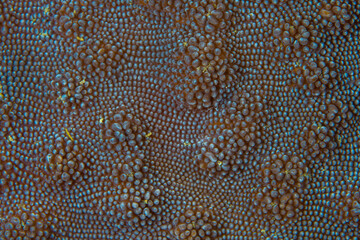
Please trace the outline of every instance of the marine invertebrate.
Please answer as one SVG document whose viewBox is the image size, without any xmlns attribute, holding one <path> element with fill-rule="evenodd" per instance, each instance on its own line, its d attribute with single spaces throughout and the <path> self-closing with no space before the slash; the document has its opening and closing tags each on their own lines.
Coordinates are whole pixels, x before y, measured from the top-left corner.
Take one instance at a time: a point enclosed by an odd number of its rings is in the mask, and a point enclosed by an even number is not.
<svg viewBox="0 0 360 240">
<path fill-rule="evenodd" d="M 92 0 L 43 0 L 39 1 L 4 1 L 0 3 L 0 148 L 0 237 L 6 239 L 316 239 L 359 238 L 360 194 L 359 174 L 360 140 L 360 54 L 360 7 L 355 1 L 316 0 L 312 1 L 184 0 Z"/>
</svg>

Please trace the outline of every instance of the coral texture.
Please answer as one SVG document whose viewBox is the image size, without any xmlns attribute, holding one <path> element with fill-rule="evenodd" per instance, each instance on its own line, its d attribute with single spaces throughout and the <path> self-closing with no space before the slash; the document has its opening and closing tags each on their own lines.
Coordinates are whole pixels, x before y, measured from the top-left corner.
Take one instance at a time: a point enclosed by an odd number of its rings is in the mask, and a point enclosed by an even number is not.
<svg viewBox="0 0 360 240">
<path fill-rule="evenodd" d="M 175 240 L 230 239 L 360 239 L 360 4 L 354 0 L 135 0 L 0 0 L 0 239 L 144 239 Z"/>
</svg>

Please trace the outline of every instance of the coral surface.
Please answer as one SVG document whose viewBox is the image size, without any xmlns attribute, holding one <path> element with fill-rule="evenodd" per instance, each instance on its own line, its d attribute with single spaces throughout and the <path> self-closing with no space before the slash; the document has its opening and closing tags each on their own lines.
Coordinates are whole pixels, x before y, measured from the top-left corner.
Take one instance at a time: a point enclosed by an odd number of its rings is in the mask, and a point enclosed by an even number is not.
<svg viewBox="0 0 360 240">
<path fill-rule="evenodd" d="M 150 239 L 168 240 L 189 239 L 360 239 L 360 4 L 356 0 L 75 0 L 0 0 L 0 239 Z"/>
</svg>

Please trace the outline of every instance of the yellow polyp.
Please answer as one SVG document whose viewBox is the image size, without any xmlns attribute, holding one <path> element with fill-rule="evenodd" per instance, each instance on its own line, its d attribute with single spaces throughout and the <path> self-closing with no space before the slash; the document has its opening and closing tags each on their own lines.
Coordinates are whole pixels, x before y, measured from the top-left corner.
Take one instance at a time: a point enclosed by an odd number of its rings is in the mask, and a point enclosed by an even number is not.
<svg viewBox="0 0 360 240">
<path fill-rule="evenodd" d="M 222 161 L 217 161 L 218 166 L 220 166 L 224 163 Z"/>
<path fill-rule="evenodd" d="M 338 135 L 337 138 L 338 143 L 341 144 L 342 142 L 342 137 Z"/>
<path fill-rule="evenodd" d="M 287 169 L 282 172 L 286 175 L 288 175 L 290 172 L 290 170 Z"/>
<path fill-rule="evenodd" d="M 66 127 L 65 130 L 65 131 L 67 135 L 70 139 L 71 141 L 75 141 L 74 140 L 67 129 Z"/>
<path fill-rule="evenodd" d="M 84 41 L 84 38 L 80 37 L 77 36 L 77 38 L 76 36 L 77 40 L 82 41 Z"/>
<path fill-rule="evenodd" d="M 147 138 L 150 137 L 152 134 L 152 132 L 150 132 L 144 136 Z"/>
<path fill-rule="evenodd" d="M 189 44 L 187 42 L 183 42 L 183 46 L 185 47 Z"/>
<path fill-rule="evenodd" d="M 59 96 L 58 99 L 62 101 L 63 105 L 65 103 L 64 98 L 63 100 L 62 96 Z"/>
<path fill-rule="evenodd" d="M 43 37 L 48 36 L 48 33 L 44 33 L 42 32 L 38 34 Z"/>
<path fill-rule="evenodd" d="M 102 54 L 106 51 L 104 50 L 106 49 L 102 48 L 98 50 L 97 54 Z"/>
<path fill-rule="evenodd" d="M 307 172 L 302 175 L 307 179 L 311 179 L 311 175 Z"/>
<path fill-rule="evenodd" d="M 148 202 L 148 200 L 145 199 L 144 202 L 146 205 Z"/>
<path fill-rule="evenodd" d="M 85 78 L 81 81 L 80 82 L 81 85 L 85 83 L 86 82 Z"/>
<path fill-rule="evenodd" d="M 263 233 L 266 233 L 266 231 L 267 230 L 263 229 L 262 228 L 261 233 L 265 234 Z"/>
<path fill-rule="evenodd" d="M 204 68 L 202 72 L 203 72 L 203 73 L 207 71 L 207 70 L 210 65 L 210 63 L 205 67 Z"/>
<path fill-rule="evenodd" d="M 27 209 L 25 204 L 23 202 L 20 206 L 22 209 L 27 211 L 29 209 Z"/>
<path fill-rule="evenodd" d="M 296 31 L 294 26 L 290 26 L 290 29 L 289 30 L 291 34 L 295 34 Z"/>
<path fill-rule="evenodd" d="M 44 13 L 47 14 L 50 12 L 50 8 L 48 7 L 47 6 L 44 10 Z"/>
<path fill-rule="evenodd" d="M 291 71 L 294 72 L 298 72 L 296 71 L 301 70 L 301 67 L 299 66 L 295 68 Z"/>
<path fill-rule="evenodd" d="M 322 17 L 326 18 L 330 18 L 332 16 L 332 12 L 325 9 L 321 9 L 323 10 L 319 10 L 321 11 L 319 12 Z"/>
<path fill-rule="evenodd" d="M 104 118 L 100 118 L 99 122 L 102 123 L 104 122 Z"/>
<path fill-rule="evenodd" d="M 14 142 L 16 140 L 10 135 L 9 134 L 8 139 L 10 142 Z"/>
</svg>

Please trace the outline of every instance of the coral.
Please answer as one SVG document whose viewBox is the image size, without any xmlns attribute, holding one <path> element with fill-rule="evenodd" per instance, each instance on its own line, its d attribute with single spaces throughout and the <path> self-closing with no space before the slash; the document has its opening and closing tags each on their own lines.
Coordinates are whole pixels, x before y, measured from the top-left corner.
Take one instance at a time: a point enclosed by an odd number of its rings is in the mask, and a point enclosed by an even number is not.
<svg viewBox="0 0 360 240">
<path fill-rule="evenodd" d="M 0 239 L 160 239 L 358 239 L 360 218 L 360 123 L 360 6 L 357 1 L 335 0 L 262 0 L 55 0 L 23 1 L 9 0 L 0 3 Z"/>
</svg>

